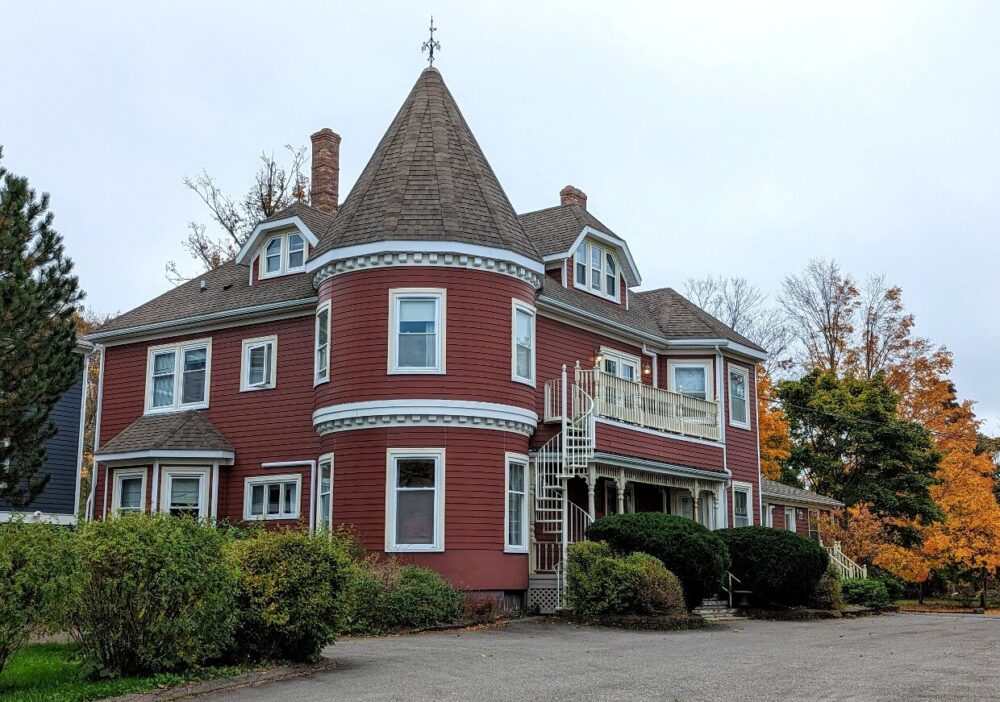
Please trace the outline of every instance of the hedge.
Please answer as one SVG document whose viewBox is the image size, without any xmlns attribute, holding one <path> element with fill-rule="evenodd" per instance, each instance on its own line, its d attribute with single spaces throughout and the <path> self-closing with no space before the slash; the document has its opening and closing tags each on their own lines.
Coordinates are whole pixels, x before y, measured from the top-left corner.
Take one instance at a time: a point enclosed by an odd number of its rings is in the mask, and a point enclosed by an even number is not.
<svg viewBox="0 0 1000 702">
<path fill-rule="evenodd" d="M 604 542 L 586 541 L 570 546 L 566 574 L 566 590 L 568 603 L 575 613 L 584 617 L 600 617 L 610 615 L 684 615 L 686 610 L 679 580 L 664 567 L 661 561 L 647 554 L 637 552 L 624 557 L 614 555 L 610 547 Z"/>
<path fill-rule="evenodd" d="M 886 586 L 882 581 L 873 579 L 844 579 L 843 584 L 843 590 L 844 598 L 847 603 L 876 609 L 882 609 L 890 603 L 890 599 Z"/>
<path fill-rule="evenodd" d="M 731 571 L 741 582 L 735 587 L 751 591 L 751 601 L 757 606 L 795 606 L 807 604 L 827 567 L 829 557 L 818 543 L 791 532 L 762 526 L 748 526 L 715 531 L 728 547 L 731 560 Z"/>
<path fill-rule="evenodd" d="M 417 628 L 454 622 L 463 615 L 464 596 L 434 571 L 416 566 L 401 566 L 397 561 L 373 556 L 352 565 L 349 589 L 345 609 L 345 632 L 357 635 L 376 634 L 406 628 Z"/>
<path fill-rule="evenodd" d="M 843 608 L 844 600 L 841 577 L 839 571 L 831 561 L 816 586 L 812 594 L 810 604 L 814 608 L 819 609 L 839 611 Z"/>
<path fill-rule="evenodd" d="M 688 610 L 697 607 L 705 597 L 718 592 L 730 563 L 726 546 L 714 532 L 688 518 L 658 513 L 631 513 L 609 516 L 597 520 L 588 528 L 587 535 L 590 540 L 607 542 L 613 551 L 625 555 L 637 552 L 646 553 L 660 560 L 667 569 L 679 578 Z"/>
</svg>

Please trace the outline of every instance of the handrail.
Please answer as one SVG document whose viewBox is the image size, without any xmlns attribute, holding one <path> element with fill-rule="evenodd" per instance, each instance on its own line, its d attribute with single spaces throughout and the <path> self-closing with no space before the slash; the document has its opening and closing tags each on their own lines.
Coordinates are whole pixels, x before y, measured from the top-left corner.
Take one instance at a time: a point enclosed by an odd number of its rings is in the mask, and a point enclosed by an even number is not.
<svg viewBox="0 0 1000 702">
<path fill-rule="evenodd" d="M 839 572 L 842 578 L 867 578 L 867 566 L 859 564 L 851 559 L 841 551 L 841 541 L 835 541 L 833 546 L 824 546 L 832 562 Z"/>
<path fill-rule="evenodd" d="M 659 388 L 639 382 L 622 378 L 597 368 L 583 369 L 577 366 L 575 375 L 576 385 L 593 398 L 595 415 L 668 432 L 715 440 L 720 437 L 718 403 Z M 548 418 L 549 399 L 547 387 L 546 400 L 546 414 Z"/>
<path fill-rule="evenodd" d="M 722 584 L 722 589 L 726 591 L 728 595 L 730 610 L 733 606 L 733 581 L 742 585 L 742 581 L 731 572 L 727 570 L 726 573 L 729 583 L 729 588 Z"/>
</svg>

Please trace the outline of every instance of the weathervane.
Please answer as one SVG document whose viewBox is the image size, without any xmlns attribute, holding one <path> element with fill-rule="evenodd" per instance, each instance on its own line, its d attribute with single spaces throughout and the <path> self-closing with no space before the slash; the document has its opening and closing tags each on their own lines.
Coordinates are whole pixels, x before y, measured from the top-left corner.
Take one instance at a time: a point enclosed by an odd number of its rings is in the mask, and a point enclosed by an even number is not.
<svg viewBox="0 0 1000 702">
<path fill-rule="evenodd" d="M 430 66 L 433 67 L 434 59 L 434 52 L 441 49 L 440 43 L 434 39 L 434 33 L 436 29 L 433 23 L 433 16 L 431 16 L 430 31 L 430 39 L 422 44 L 422 52 L 428 52 L 428 61 Z"/>
</svg>

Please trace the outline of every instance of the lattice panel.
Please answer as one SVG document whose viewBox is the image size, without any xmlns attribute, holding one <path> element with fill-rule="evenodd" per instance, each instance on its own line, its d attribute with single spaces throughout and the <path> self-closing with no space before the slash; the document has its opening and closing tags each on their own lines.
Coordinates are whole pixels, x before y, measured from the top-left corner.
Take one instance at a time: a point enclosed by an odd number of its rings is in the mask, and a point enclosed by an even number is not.
<svg viewBox="0 0 1000 702">
<path fill-rule="evenodd" d="M 557 587 L 533 587 L 528 590 L 528 606 L 529 610 L 537 609 L 541 614 L 552 614 L 556 612 L 559 602 L 559 593 Z"/>
</svg>

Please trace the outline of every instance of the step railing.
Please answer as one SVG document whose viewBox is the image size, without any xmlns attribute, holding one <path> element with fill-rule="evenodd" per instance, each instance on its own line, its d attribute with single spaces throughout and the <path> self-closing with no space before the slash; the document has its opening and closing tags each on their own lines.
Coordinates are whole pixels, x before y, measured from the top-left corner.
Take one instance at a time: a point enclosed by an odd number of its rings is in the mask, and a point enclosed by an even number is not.
<svg viewBox="0 0 1000 702">
<path fill-rule="evenodd" d="M 733 600 L 734 582 L 740 584 L 743 582 L 731 572 L 727 570 L 726 575 L 728 586 L 724 585 L 721 587 L 728 595 L 729 606 L 731 610 L 733 606 Z"/>
<path fill-rule="evenodd" d="M 603 417 L 658 430 L 713 440 L 718 440 L 720 436 L 719 425 L 719 403 L 689 396 L 620 377 L 596 368 L 584 369 L 578 365 L 575 370 L 575 384 L 593 399 L 595 416 Z M 549 411 L 547 392 L 546 397 L 546 416 Z"/>
<path fill-rule="evenodd" d="M 824 546 L 831 561 L 840 574 L 842 578 L 867 578 L 867 566 L 859 564 L 851 559 L 841 551 L 841 541 L 835 541 L 833 546 Z"/>
</svg>

